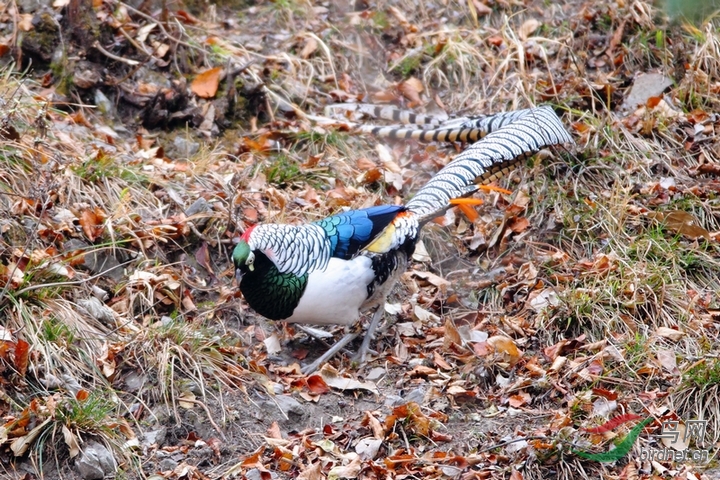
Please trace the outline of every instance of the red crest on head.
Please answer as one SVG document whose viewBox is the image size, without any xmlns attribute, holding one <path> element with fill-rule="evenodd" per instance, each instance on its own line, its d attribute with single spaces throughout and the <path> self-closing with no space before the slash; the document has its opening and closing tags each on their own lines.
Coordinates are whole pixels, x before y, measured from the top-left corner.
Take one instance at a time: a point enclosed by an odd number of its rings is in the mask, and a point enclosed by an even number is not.
<svg viewBox="0 0 720 480">
<path fill-rule="evenodd" d="M 257 225 L 252 225 L 244 231 L 240 238 L 245 241 L 247 242 L 249 239 L 251 232 L 255 229 Z"/>
</svg>

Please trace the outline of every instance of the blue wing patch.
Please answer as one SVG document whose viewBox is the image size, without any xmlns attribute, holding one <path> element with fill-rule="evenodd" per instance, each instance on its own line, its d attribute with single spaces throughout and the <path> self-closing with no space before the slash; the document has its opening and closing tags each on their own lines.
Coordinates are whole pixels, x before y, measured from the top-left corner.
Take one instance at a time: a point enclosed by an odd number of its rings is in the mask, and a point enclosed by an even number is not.
<svg viewBox="0 0 720 480">
<path fill-rule="evenodd" d="M 400 212 L 406 211 L 404 206 L 390 205 L 383 205 L 356 210 L 352 210 L 334 215 L 313 223 L 322 227 L 326 232 L 331 243 L 333 257 L 344 259 L 351 259 L 362 249 L 369 244 L 392 222 Z"/>
</svg>

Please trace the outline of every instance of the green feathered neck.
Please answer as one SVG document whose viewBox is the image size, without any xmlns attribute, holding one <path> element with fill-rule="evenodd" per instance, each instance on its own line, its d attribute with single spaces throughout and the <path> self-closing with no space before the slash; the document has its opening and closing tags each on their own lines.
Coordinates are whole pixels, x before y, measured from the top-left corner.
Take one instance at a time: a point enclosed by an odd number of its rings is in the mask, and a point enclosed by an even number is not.
<svg viewBox="0 0 720 480">
<path fill-rule="evenodd" d="M 240 289 L 251 308 L 268 319 L 275 320 L 282 320 L 291 316 L 298 304 L 307 286 L 308 273 L 299 277 L 291 273 L 280 273 L 276 266 L 265 254 L 258 250 L 253 252 L 255 257 L 251 271 L 246 264 L 250 251 L 249 246 L 242 240 L 236 247 L 233 253 L 233 261 L 242 274 Z"/>
</svg>

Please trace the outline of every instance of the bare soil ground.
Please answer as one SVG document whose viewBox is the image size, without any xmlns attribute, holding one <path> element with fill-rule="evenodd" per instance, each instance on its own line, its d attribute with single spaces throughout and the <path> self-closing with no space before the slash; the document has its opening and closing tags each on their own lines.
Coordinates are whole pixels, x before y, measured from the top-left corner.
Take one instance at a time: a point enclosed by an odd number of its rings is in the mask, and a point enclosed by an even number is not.
<svg viewBox="0 0 720 480">
<path fill-rule="evenodd" d="M 304 0 L 170 4 L 72 0 L 52 4 L 8 3 L 0 10 L 0 57 L 5 63 L 0 86 L 0 473 L 10 478 L 263 478 L 409 478 L 716 478 L 720 419 L 718 339 L 720 316 L 720 144 L 717 136 L 720 83 L 720 37 L 715 23 L 671 21 L 659 5 L 641 1 L 364 1 L 312 2 Z M 378 120 L 352 116 L 323 122 L 325 106 L 343 102 L 391 104 L 418 112 L 469 115 L 553 104 L 577 145 L 540 153 L 499 184 L 513 193 L 485 192 L 475 214 L 454 209 L 426 229 L 414 264 L 388 299 L 385 323 L 373 344 L 376 354 L 362 366 L 350 361 L 355 344 L 314 375 L 304 377 L 298 368 L 328 348 L 291 325 L 265 321 L 248 309 L 234 283 L 230 252 L 239 233 L 256 222 L 309 222 L 346 208 L 403 202 L 465 146 L 386 140 L 356 133 L 348 124 Z M 699 461 L 647 458 L 660 450 L 708 454 Z M 685 440 L 661 439 L 669 431 L 690 433 Z"/>
</svg>

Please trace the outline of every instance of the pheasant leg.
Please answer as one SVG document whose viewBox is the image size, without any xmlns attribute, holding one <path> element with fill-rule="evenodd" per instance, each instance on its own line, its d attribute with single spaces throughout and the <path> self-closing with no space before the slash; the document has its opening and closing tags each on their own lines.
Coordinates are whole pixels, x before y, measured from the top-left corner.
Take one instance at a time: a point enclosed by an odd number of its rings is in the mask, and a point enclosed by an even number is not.
<svg viewBox="0 0 720 480">
<path fill-rule="evenodd" d="M 370 324 L 365 335 L 361 346 L 353 359 L 355 361 L 359 364 L 363 363 L 368 352 L 370 343 L 373 339 L 374 333 L 380 321 L 384 315 L 384 303 L 377 307 Z"/>
</svg>

